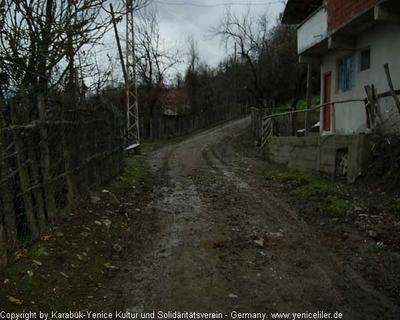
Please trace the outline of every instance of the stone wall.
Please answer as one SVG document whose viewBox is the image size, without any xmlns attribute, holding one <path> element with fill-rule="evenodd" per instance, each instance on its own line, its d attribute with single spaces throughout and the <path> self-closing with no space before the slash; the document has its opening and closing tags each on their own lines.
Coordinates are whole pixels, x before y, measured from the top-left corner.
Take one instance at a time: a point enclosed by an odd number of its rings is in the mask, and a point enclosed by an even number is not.
<svg viewBox="0 0 400 320">
<path fill-rule="evenodd" d="M 267 154 L 269 159 L 273 162 L 283 164 L 287 164 L 290 169 L 297 170 L 303 172 L 310 172 L 327 175 L 331 178 L 342 178 L 346 179 L 348 183 L 354 183 L 361 171 L 369 161 L 370 157 L 370 144 L 368 135 L 330 135 L 326 136 L 294 137 L 272 137 L 268 145 Z"/>
</svg>

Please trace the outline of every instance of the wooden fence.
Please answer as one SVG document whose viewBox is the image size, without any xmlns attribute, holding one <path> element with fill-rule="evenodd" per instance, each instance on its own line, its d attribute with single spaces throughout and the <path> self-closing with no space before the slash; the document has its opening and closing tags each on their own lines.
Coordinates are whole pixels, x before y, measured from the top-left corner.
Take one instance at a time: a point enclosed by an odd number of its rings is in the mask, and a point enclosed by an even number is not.
<svg viewBox="0 0 400 320">
<path fill-rule="evenodd" d="M 261 150 L 265 147 L 272 136 L 276 135 L 276 128 L 278 123 L 288 124 L 290 122 L 292 126 L 297 127 L 292 118 L 297 118 L 298 114 L 307 115 L 303 118 L 309 120 L 312 113 L 326 106 L 330 106 L 331 132 L 336 133 L 336 105 L 358 102 L 362 102 L 365 104 L 366 124 L 366 128 L 369 130 L 373 130 L 377 126 L 376 119 L 379 119 L 379 125 L 382 129 L 382 125 L 389 119 L 384 119 L 379 100 L 386 97 L 392 97 L 399 115 L 400 113 L 400 100 L 398 97 L 400 94 L 400 90 L 395 90 L 388 64 L 384 64 L 384 68 L 389 88 L 389 91 L 379 94 L 374 85 L 368 85 L 364 87 L 366 94 L 366 99 L 352 99 L 325 103 L 317 106 L 313 106 L 309 109 L 291 111 L 268 115 L 264 116 L 262 120 L 261 131 L 262 135 L 261 140 Z M 286 136 L 297 135 L 297 130 L 292 128 L 288 134 L 286 124 L 285 126 Z M 253 130 L 259 130 L 259 120 L 253 120 Z M 306 136 L 308 133 L 308 129 L 306 124 L 304 131 Z M 277 134 L 281 135 L 282 131 Z"/>
<path fill-rule="evenodd" d="M 168 139 L 192 133 L 197 130 L 209 127 L 221 121 L 232 119 L 240 115 L 245 114 L 245 112 L 241 105 L 236 106 L 232 106 L 224 110 L 210 109 L 204 111 L 198 114 L 177 116 L 169 116 L 163 115 L 155 116 L 151 118 L 145 115 L 141 116 L 140 121 L 141 137 L 143 140 Z"/>
<path fill-rule="evenodd" d="M 73 205 L 84 195 L 123 171 L 124 167 L 124 151 L 123 118 L 117 109 L 105 101 L 98 103 L 94 108 L 86 109 L 65 110 L 68 106 L 57 107 L 40 95 L 33 102 L 22 92 L 20 96 L 5 101 L 0 98 L 0 244 L 0 264 L 4 265 L 7 259 L 7 255 L 20 246 L 28 243 L 42 235 L 48 224 L 52 223 L 63 210 Z M 38 112 L 34 121 L 28 112 L 37 108 Z"/>
</svg>

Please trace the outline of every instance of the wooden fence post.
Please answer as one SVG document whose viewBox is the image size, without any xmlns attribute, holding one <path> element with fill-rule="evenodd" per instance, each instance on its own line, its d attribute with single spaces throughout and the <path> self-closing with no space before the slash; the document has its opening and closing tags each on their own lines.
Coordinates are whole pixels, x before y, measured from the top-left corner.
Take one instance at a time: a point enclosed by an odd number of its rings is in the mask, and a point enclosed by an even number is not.
<svg viewBox="0 0 400 320">
<path fill-rule="evenodd" d="M 331 130 L 334 134 L 336 131 L 336 112 L 335 105 L 333 102 L 331 105 L 331 126 L 332 126 Z"/>
<path fill-rule="evenodd" d="M 306 102 L 306 109 L 311 109 L 312 101 L 312 65 L 310 64 L 308 64 L 307 69 L 307 83 Z M 308 136 L 310 129 L 310 113 L 308 110 L 305 115 L 305 136 Z"/>
<path fill-rule="evenodd" d="M 9 249 L 17 247 L 18 241 L 17 231 L 16 224 L 16 216 L 12 191 L 12 187 L 10 183 L 10 179 L 6 179 L 9 171 L 9 167 L 7 159 L 6 145 L 7 141 L 6 137 L 6 133 L 0 133 L 0 173 L 1 177 L 4 181 L 0 188 L 2 196 L 3 208 L 3 219 L 5 231 L 7 245 Z M 0 126 L 5 128 L 6 122 L 4 117 L 5 107 L 4 102 L 0 96 Z"/>
<path fill-rule="evenodd" d="M 67 200 L 68 204 L 72 204 L 74 202 L 75 192 L 75 185 L 74 180 L 72 174 L 71 158 L 70 151 L 69 146 L 70 148 L 69 141 L 70 141 L 68 133 L 68 128 L 64 125 L 62 125 L 61 128 L 62 142 L 63 150 L 64 166 L 66 175 L 67 195 Z"/>
<path fill-rule="evenodd" d="M 5 235 L 4 228 L 2 224 L 0 224 L 0 268 L 2 268 L 6 267 L 7 263 L 7 244 Z"/>
<path fill-rule="evenodd" d="M 27 160 L 24 156 L 24 145 L 23 138 L 22 134 L 20 130 L 15 130 L 14 135 L 16 154 L 20 180 L 22 194 L 27 222 L 27 226 L 30 232 L 33 239 L 38 238 L 39 236 L 39 232 L 35 215 L 33 205 L 30 189 L 31 189 L 30 182 L 30 178 L 28 170 Z M 13 125 L 18 125 L 19 123 L 16 108 L 16 102 L 12 100 L 10 104 L 11 110 L 11 117 Z"/>
<path fill-rule="evenodd" d="M 385 64 L 384 66 L 386 75 L 388 82 L 390 90 L 390 91 L 395 102 L 399 113 L 400 113 L 400 101 L 396 94 L 391 76 L 389 68 L 389 64 Z"/>
<path fill-rule="evenodd" d="M 40 143 L 39 143 L 41 154 L 41 164 L 43 177 L 43 181 L 45 194 L 45 200 L 47 212 L 47 216 L 49 221 L 53 221 L 55 216 L 56 211 L 56 207 L 54 195 L 53 185 L 51 181 L 51 166 L 49 149 L 47 128 L 41 124 L 39 131 L 40 135 Z M 45 100 L 43 94 L 38 94 L 38 112 L 40 121 L 45 121 Z"/>
<path fill-rule="evenodd" d="M 28 153 L 30 171 L 31 175 L 31 180 L 34 187 L 33 191 L 33 195 L 35 200 L 36 208 L 36 214 L 39 232 L 45 229 L 47 224 L 46 220 L 44 204 L 42 190 L 39 186 L 41 184 L 38 163 L 36 160 L 37 157 L 35 151 L 37 141 L 32 133 L 26 137 Z M 20 91 L 21 99 L 21 104 L 22 110 L 28 110 L 29 107 L 24 86 L 22 86 Z"/>
</svg>

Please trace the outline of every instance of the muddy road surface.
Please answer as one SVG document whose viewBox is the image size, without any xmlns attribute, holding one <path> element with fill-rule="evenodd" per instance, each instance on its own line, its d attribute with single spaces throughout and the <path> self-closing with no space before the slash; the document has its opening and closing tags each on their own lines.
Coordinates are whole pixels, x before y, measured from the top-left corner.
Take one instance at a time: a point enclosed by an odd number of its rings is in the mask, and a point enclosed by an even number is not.
<svg viewBox="0 0 400 320">
<path fill-rule="evenodd" d="M 288 204 L 284 197 L 262 183 L 259 168 L 266 165 L 262 160 L 239 152 L 232 146 L 250 124 L 250 118 L 245 118 L 201 133 L 179 143 L 167 146 L 147 156 L 151 170 L 152 192 L 151 201 L 145 206 L 144 214 L 155 223 L 156 227 L 146 233 L 147 240 L 137 256 L 132 256 L 126 268 L 131 271 L 115 280 L 120 293 L 113 309 L 135 313 L 155 312 L 155 318 L 159 317 L 158 311 L 212 313 L 219 312 L 226 319 L 255 316 L 272 319 L 279 312 L 302 313 L 303 318 L 312 318 L 315 311 L 318 319 L 400 319 L 400 306 L 375 287 L 371 279 L 364 279 L 345 257 L 333 252 L 322 243 L 314 226 L 309 225 L 299 217 L 296 208 Z M 280 318 L 294 319 L 293 315 Z"/>
</svg>

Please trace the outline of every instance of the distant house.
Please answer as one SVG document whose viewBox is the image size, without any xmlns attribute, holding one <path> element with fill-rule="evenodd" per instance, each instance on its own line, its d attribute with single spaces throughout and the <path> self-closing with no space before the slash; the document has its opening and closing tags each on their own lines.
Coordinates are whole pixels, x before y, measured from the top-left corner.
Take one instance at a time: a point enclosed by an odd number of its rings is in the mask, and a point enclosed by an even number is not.
<svg viewBox="0 0 400 320">
<path fill-rule="evenodd" d="M 395 89 L 400 89 L 400 0 L 288 0 L 282 21 L 285 24 L 298 24 L 298 50 L 300 62 L 321 65 L 321 99 L 323 103 L 353 99 L 361 99 L 366 98 L 365 85 L 374 85 L 379 93 L 388 91 L 389 87 L 384 68 L 384 64 L 389 63 Z M 365 133 L 367 126 L 365 106 L 363 102 L 356 102 L 349 104 L 335 105 L 335 114 L 332 113 L 329 105 L 321 109 L 321 134 L 344 134 Z M 384 114 L 388 115 L 395 107 L 393 97 L 389 97 L 380 101 Z"/>
<path fill-rule="evenodd" d="M 188 104 L 188 97 L 186 91 L 179 89 L 174 89 L 166 88 L 161 91 L 159 100 L 161 104 L 161 114 L 167 116 L 181 116 L 186 115 L 190 113 L 190 108 Z"/>
</svg>

